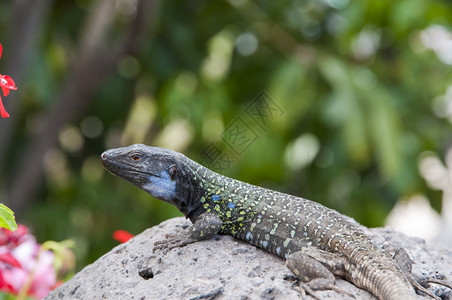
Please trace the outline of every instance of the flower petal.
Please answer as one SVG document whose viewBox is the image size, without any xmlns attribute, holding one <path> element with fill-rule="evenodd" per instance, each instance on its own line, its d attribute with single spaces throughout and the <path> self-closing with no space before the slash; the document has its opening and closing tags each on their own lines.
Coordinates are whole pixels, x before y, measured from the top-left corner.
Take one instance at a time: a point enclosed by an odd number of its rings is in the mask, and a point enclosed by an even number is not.
<svg viewBox="0 0 452 300">
<path fill-rule="evenodd" d="M 6 86 L 4 87 L 7 87 L 9 89 L 17 90 L 17 86 L 16 88 L 14 80 L 10 77 L 11 76 L 5 75 L 3 76 L 3 77 L 7 82 Z"/>
<path fill-rule="evenodd" d="M 18 260 L 10 253 L 2 253 L 4 254 L 0 254 L 0 261 L 9 265 L 13 267 L 19 268 L 23 268 L 22 267 Z"/>
<path fill-rule="evenodd" d="M 3 92 L 6 97 L 9 92 L 9 91 L 4 90 L 7 89 L 17 90 L 17 88 L 15 85 L 14 81 L 10 76 L 6 75 L 1 75 L 0 73 L 0 85 L 2 88 Z"/>
<path fill-rule="evenodd" d="M 0 57 L 1 59 L 2 51 L 2 46 L 0 42 Z"/>
<path fill-rule="evenodd" d="M 0 114 L 2 118 L 8 118 L 9 116 L 9 115 L 6 111 L 3 105 L 1 98 L 0 99 Z"/>
<path fill-rule="evenodd" d="M 2 273 L 0 273 L 0 289 L 2 292 L 6 292 L 12 294 L 18 293 L 17 292 L 11 284 L 6 280 L 5 279 Z"/>
<path fill-rule="evenodd" d="M 135 236 L 124 230 L 116 230 L 113 234 L 113 238 L 119 242 L 121 243 L 125 243 L 126 242 L 133 237 Z"/>
<path fill-rule="evenodd" d="M 9 89 L 3 86 L 0 86 L 3 92 L 4 96 L 8 96 L 9 92 Z"/>
</svg>

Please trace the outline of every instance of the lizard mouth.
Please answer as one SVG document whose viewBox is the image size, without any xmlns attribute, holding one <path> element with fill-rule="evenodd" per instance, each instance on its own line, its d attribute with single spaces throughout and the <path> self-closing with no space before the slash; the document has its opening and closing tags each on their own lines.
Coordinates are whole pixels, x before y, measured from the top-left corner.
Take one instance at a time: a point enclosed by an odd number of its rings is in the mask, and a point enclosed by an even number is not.
<svg viewBox="0 0 452 300">
<path fill-rule="evenodd" d="M 100 159 L 103 166 L 103 167 L 114 175 L 117 175 L 115 171 L 119 169 L 124 169 L 124 167 L 119 163 L 113 159 L 112 159 L 110 154 L 109 151 L 106 151 L 102 153 Z"/>
</svg>

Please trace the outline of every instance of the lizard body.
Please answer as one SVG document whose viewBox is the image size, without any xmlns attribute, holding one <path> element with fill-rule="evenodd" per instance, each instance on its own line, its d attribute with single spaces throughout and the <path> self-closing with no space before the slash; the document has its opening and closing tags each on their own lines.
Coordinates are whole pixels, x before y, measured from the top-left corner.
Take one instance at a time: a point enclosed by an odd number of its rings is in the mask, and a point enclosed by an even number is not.
<svg viewBox="0 0 452 300">
<path fill-rule="evenodd" d="M 367 290 L 380 299 L 416 299 L 415 292 L 406 272 L 394 261 L 392 257 L 367 236 L 364 231 L 346 217 L 335 211 L 312 201 L 256 186 L 223 176 L 206 168 L 177 152 L 161 148 L 142 145 L 134 145 L 127 147 L 109 150 L 100 155 L 105 168 L 115 175 L 130 182 L 153 196 L 176 206 L 193 224 L 186 232 L 172 236 L 157 245 L 155 249 L 169 249 L 212 237 L 216 233 L 230 235 L 264 249 L 286 260 L 289 268 L 297 275 L 303 288 L 312 295 L 312 289 L 334 288 L 334 275 L 345 278 L 357 286 Z"/>
</svg>

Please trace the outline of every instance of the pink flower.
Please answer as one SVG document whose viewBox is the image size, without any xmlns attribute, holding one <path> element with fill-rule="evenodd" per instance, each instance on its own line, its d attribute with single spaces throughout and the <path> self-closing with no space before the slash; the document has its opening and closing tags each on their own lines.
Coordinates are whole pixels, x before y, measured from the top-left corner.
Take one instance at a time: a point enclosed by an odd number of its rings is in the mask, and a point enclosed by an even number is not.
<svg viewBox="0 0 452 300">
<path fill-rule="evenodd" d="M 27 227 L 21 224 L 19 224 L 17 230 L 13 231 L 11 231 L 5 228 L 0 228 L 0 247 L 3 246 L 8 246 L 8 248 L 14 248 L 26 239 L 28 238 L 28 231 Z"/>
<path fill-rule="evenodd" d="M 4 263 L 13 267 L 21 268 L 21 267 L 20 263 L 16 260 L 12 254 L 8 253 L 1 253 L 0 256 L 0 261 Z"/>
<path fill-rule="evenodd" d="M 8 253 L 1 253 L 0 256 L 0 262 L 5 265 L 8 266 L 17 268 L 21 268 L 21 267 L 20 263 L 16 260 L 12 254 Z M 0 290 L 5 292 L 12 293 L 14 292 L 14 288 L 11 283 L 7 281 L 4 277 L 2 273 L 0 273 Z"/>
<path fill-rule="evenodd" d="M 31 285 L 28 291 L 28 295 L 40 299 L 46 296 L 57 284 L 56 273 L 53 266 L 54 256 L 53 251 L 41 251 L 41 245 L 37 243 L 34 237 L 28 233 L 28 229 L 23 225 L 19 225 L 17 230 L 12 232 L 6 229 L 0 229 L 0 290 L 17 295 L 26 284 L 32 275 Z"/>
<path fill-rule="evenodd" d="M 15 292 L 15 291 L 12 285 L 4 279 L 3 275 L 0 272 L 0 291 L 2 291 L 7 293 L 11 293 L 11 294 Z"/>
<path fill-rule="evenodd" d="M 10 90 L 17 90 L 17 88 L 13 80 L 10 76 L 0 74 L 0 86 L 3 93 L 5 97 L 8 95 Z M 6 111 L 2 102 L 1 96 L 0 98 L 0 113 L 1 117 L 5 118 L 9 117 L 9 115 Z M 2 51 L 2 46 L 0 43 L 0 57 L 1 59 Z"/>
</svg>

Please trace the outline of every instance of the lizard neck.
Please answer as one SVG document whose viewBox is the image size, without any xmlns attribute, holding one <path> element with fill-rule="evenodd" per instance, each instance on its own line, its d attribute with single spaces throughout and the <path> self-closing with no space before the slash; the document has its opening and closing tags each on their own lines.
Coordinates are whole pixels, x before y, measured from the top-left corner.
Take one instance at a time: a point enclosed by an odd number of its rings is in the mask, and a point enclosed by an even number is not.
<svg viewBox="0 0 452 300">
<path fill-rule="evenodd" d="M 199 216 L 207 211 L 206 206 L 205 208 L 206 199 L 211 199 L 211 196 L 221 190 L 224 182 L 222 175 L 218 174 L 184 156 L 180 160 L 180 171 L 178 174 L 177 194 L 182 198 L 179 205 L 176 204 L 177 208 L 188 218 L 194 223 L 199 217 Z"/>
<path fill-rule="evenodd" d="M 182 175 L 189 180 L 179 186 L 185 190 L 186 202 L 190 204 L 185 214 L 193 223 L 204 213 L 212 213 L 220 217 L 223 222 L 222 232 L 235 235 L 246 222 L 254 217 L 255 212 L 259 211 L 262 204 L 261 199 L 267 191 L 266 189 L 259 187 L 221 175 L 206 168 L 190 160 L 188 160 L 186 169 L 190 174 Z"/>
</svg>

